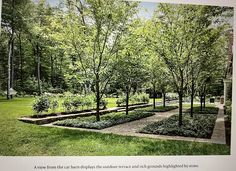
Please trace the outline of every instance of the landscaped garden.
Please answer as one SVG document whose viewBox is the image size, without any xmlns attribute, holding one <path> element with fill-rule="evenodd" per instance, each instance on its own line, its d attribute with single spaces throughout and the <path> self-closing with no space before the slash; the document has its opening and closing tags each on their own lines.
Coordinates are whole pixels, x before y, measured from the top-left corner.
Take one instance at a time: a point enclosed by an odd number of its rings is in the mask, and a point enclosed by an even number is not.
<svg viewBox="0 0 236 171">
<path fill-rule="evenodd" d="M 116 125 L 120 124 L 137 120 L 143 118 L 148 117 L 154 115 L 154 113 L 137 111 L 134 111 L 129 114 L 130 115 L 125 115 L 125 113 L 123 112 L 110 113 L 104 116 L 101 116 L 101 121 L 96 121 L 95 117 L 90 117 L 73 119 L 69 119 L 61 121 L 54 123 L 56 125 L 63 126 L 76 127 L 81 128 L 98 129 L 102 129 Z"/>
<path fill-rule="evenodd" d="M 232 31 L 232 26 L 229 22 L 233 16 L 233 9 L 228 7 L 203 6 L 182 4 L 151 3 L 156 10 L 144 10 L 151 7 L 146 3 L 133 1 L 105 0 L 60 1 L 42 0 L 37 1 L 26 0 L 22 1 L 4 1 L 3 8 L 0 48 L 0 155 L 77 155 L 186 155 L 214 155 L 230 154 L 230 149 L 221 138 L 223 145 L 219 145 L 217 141 L 210 141 L 217 123 L 218 116 L 224 119 L 220 103 L 224 88 L 223 80 L 229 69 L 228 64 L 230 43 Z M 230 125 L 231 115 L 231 103 L 225 103 L 226 107 L 223 113 L 227 114 L 226 121 Z M 190 142 L 188 137 L 195 138 L 196 142 Z M 151 15 L 144 15 L 143 11 L 151 12 Z M 174 140 L 176 136 L 181 137 L 178 142 Z M 226 128 L 229 138 L 230 126 Z M 174 137 L 167 140 L 167 136 Z"/>
<path fill-rule="evenodd" d="M 223 154 L 221 155 L 229 154 L 230 150 L 228 146 L 224 145 L 204 143 L 181 141 L 176 141 L 142 138 L 109 134 L 103 134 L 99 133 L 65 129 L 42 127 L 37 125 L 22 123 L 24 122 L 17 121 L 17 118 L 28 114 L 32 112 L 31 106 L 33 98 L 14 98 L 13 100 L 9 101 L 4 98 L 0 98 L 0 120 L 1 124 L 0 129 L 1 134 L 0 139 L 0 155 L 5 156 L 79 156 L 110 155 L 114 156 L 121 155 L 121 156 L 128 155 L 199 155 L 216 155 Z"/>
<path fill-rule="evenodd" d="M 178 119 L 179 121 L 178 115 L 174 115 L 166 119 L 157 122 L 151 123 L 153 124 L 148 125 L 141 130 L 140 131 L 141 133 L 154 134 L 166 135 L 175 136 L 183 136 L 187 137 L 204 138 L 211 138 L 213 131 L 217 115 L 219 109 L 215 107 L 206 107 L 203 111 L 199 110 L 201 108 L 199 107 L 195 107 L 193 111 L 194 111 L 194 113 L 193 117 L 190 116 L 189 111 L 189 109 L 183 116 L 183 124 L 180 128 L 178 125 Z"/>
</svg>

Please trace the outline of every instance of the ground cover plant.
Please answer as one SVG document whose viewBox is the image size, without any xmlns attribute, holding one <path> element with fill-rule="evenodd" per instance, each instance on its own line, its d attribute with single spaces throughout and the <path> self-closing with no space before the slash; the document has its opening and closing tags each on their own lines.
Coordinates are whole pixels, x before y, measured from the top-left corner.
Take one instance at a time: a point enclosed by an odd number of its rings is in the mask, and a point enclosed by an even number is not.
<svg viewBox="0 0 236 171">
<path fill-rule="evenodd" d="M 203 107 L 202 110 L 200 106 L 195 106 L 197 107 L 193 107 L 193 113 L 196 114 L 217 114 L 219 109 L 217 107 L 209 106 Z M 190 109 L 189 109 L 184 113 L 189 113 L 190 111 Z"/>
<path fill-rule="evenodd" d="M 216 115 L 208 114 L 194 114 L 192 119 L 189 114 L 184 114 L 183 117 L 183 124 L 180 128 L 178 125 L 178 115 L 174 115 L 168 118 L 148 125 L 140 130 L 141 133 L 156 134 L 164 135 L 177 136 L 193 137 L 200 138 L 211 138 L 211 137 L 214 127 L 217 116 Z"/>
<path fill-rule="evenodd" d="M 81 128 L 98 129 L 102 129 L 116 125 L 132 121 L 147 117 L 154 115 L 154 113 L 138 111 L 132 111 L 134 112 L 130 112 L 129 115 L 125 115 L 125 113 L 124 112 L 120 112 L 112 113 L 105 115 L 101 116 L 101 121 L 96 121 L 95 117 L 93 116 L 85 118 L 68 119 L 54 123 L 56 125 L 62 126 L 77 127 Z"/>
<path fill-rule="evenodd" d="M 160 106 L 156 106 L 154 110 L 153 107 L 148 107 L 140 109 L 135 109 L 139 111 L 156 112 L 164 112 L 176 109 L 179 107 L 177 106 L 164 106 L 166 107 Z"/>
</svg>

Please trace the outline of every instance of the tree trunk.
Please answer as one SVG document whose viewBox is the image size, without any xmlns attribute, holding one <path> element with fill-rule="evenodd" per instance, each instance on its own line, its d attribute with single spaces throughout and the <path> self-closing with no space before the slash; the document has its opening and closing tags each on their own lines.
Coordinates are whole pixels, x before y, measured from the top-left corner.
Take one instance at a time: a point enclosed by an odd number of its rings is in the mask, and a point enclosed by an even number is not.
<svg viewBox="0 0 236 171">
<path fill-rule="evenodd" d="M 157 108 L 156 107 L 156 89 L 154 84 L 153 86 L 153 109 Z"/>
<path fill-rule="evenodd" d="M 100 108 L 100 93 L 99 78 L 99 74 L 96 74 L 96 121 L 100 121 L 100 113 L 99 110 L 100 112 L 99 106 Z"/>
<path fill-rule="evenodd" d="M 190 116 L 193 117 L 193 109 L 194 95 L 194 90 L 195 92 L 194 88 L 194 84 L 192 79 L 191 93 L 191 103 Z"/>
<path fill-rule="evenodd" d="M 14 40 L 13 38 L 11 42 L 12 46 L 11 44 L 11 49 L 12 53 L 11 51 L 11 55 L 10 59 L 11 58 L 10 60 L 11 62 L 10 61 L 11 65 L 10 63 L 11 67 L 11 71 L 9 72 L 11 72 L 10 83 L 10 88 L 13 88 L 14 76 Z M 10 98 L 13 99 L 13 95 L 10 95 Z"/>
<path fill-rule="evenodd" d="M 204 93 L 203 98 L 203 105 L 204 109 L 206 106 L 206 102 L 205 98 L 206 100 L 206 95 Z"/>
<path fill-rule="evenodd" d="M 183 89 L 184 83 L 183 72 L 181 72 L 181 83 L 179 91 L 178 95 L 179 93 L 179 127 L 181 127 L 183 123 L 182 118 L 182 110 L 183 96 Z"/>
<path fill-rule="evenodd" d="M 201 105 L 200 109 L 202 112 L 203 108 L 203 95 L 201 93 L 200 97 L 200 101 Z"/>
<path fill-rule="evenodd" d="M 50 57 L 52 58 L 50 58 L 51 60 L 51 67 L 50 65 L 51 69 L 51 84 L 53 88 L 54 86 L 54 61 L 52 53 Z"/>
<path fill-rule="evenodd" d="M 183 123 L 182 122 L 182 104 L 183 98 L 183 94 L 181 91 L 179 94 L 179 127 L 181 127 Z"/>
<path fill-rule="evenodd" d="M 206 89 L 206 84 L 204 87 L 203 98 L 204 107 L 203 105 L 204 109 L 206 106 L 206 99 L 205 101 L 206 95 L 205 91 Z"/>
<path fill-rule="evenodd" d="M 130 87 L 126 86 L 126 115 L 128 115 L 129 107 L 129 88 Z"/>
<path fill-rule="evenodd" d="M 39 46 L 37 43 L 36 48 L 36 54 L 37 68 L 37 76 L 38 88 L 38 92 L 40 96 L 42 93 L 41 85 L 41 81 L 40 66 L 41 65 L 40 62 L 41 64 L 40 59 L 39 50 Z"/>
<path fill-rule="evenodd" d="M 166 107 L 166 94 L 163 90 L 163 107 Z"/>
<path fill-rule="evenodd" d="M 11 40 L 12 42 L 12 36 L 9 41 L 8 48 L 8 72 L 7 87 L 7 99 L 9 100 L 10 99 L 10 95 L 11 81 L 11 61 L 12 49 L 12 45 Z"/>
<path fill-rule="evenodd" d="M 21 37 L 19 34 L 19 48 L 20 62 L 20 74 L 21 86 L 23 89 L 23 62 L 22 47 Z"/>
</svg>

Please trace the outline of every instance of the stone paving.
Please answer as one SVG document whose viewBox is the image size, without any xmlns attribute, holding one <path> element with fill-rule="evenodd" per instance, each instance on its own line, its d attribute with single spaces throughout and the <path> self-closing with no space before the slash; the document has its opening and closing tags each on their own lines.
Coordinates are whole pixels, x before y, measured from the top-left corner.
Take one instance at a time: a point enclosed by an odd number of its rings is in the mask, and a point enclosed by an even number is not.
<svg viewBox="0 0 236 171">
<path fill-rule="evenodd" d="M 196 138 L 190 137 L 172 136 L 160 135 L 148 134 L 138 133 L 139 130 L 149 124 L 158 121 L 162 120 L 169 117 L 174 114 L 178 113 L 178 109 L 176 109 L 166 112 L 159 112 L 152 116 L 138 120 L 118 125 L 107 128 L 101 130 L 97 130 L 80 128 L 66 127 L 58 126 L 51 124 L 42 125 L 45 126 L 63 128 L 69 129 L 86 131 L 93 132 L 97 132 L 109 134 L 114 134 L 126 136 L 131 136 L 142 137 L 159 139 L 164 140 L 178 140 L 196 142 L 204 142 L 220 144 L 226 144 L 225 138 L 225 134 L 224 119 L 223 107 L 219 105 L 219 110 L 215 126 L 212 137 L 211 139 Z"/>
<path fill-rule="evenodd" d="M 226 144 L 225 126 L 224 116 L 224 112 L 223 105 L 219 104 L 217 106 L 219 107 L 219 111 L 217 117 L 217 118 L 213 132 L 211 139 L 214 142 L 220 144 Z"/>
</svg>

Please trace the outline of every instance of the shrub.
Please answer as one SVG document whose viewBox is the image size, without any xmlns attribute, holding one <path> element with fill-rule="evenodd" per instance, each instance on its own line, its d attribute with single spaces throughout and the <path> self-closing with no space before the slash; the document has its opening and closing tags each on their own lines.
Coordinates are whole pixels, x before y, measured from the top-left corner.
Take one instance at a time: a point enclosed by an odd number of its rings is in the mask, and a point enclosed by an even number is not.
<svg viewBox="0 0 236 171">
<path fill-rule="evenodd" d="M 108 101 L 104 99 L 101 99 L 100 102 L 100 107 L 102 107 L 104 109 L 108 108 L 107 107 Z"/>
<path fill-rule="evenodd" d="M 51 106 L 50 107 L 53 113 L 55 113 L 56 110 L 59 106 L 58 100 L 56 99 L 52 99 L 51 102 Z"/>
<path fill-rule="evenodd" d="M 82 105 L 82 100 L 81 96 L 75 95 L 74 95 L 70 97 L 71 99 L 71 103 L 73 111 L 76 111 L 80 105 L 81 107 Z"/>
<path fill-rule="evenodd" d="M 87 95 L 86 97 L 85 95 L 82 101 L 82 105 L 87 107 L 87 109 L 90 108 L 92 108 L 94 104 L 94 96 L 92 95 Z"/>
<path fill-rule="evenodd" d="M 117 99 L 116 103 L 118 107 L 125 103 L 126 97 L 125 96 L 121 96 Z"/>
<path fill-rule="evenodd" d="M 149 103 L 149 95 L 145 93 L 142 93 L 138 95 L 139 99 L 139 101 L 145 103 Z"/>
<path fill-rule="evenodd" d="M 69 95 L 65 97 L 62 103 L 63 108 L 64 106 L 65 111 L 69 112 L 72 111 L 73 107 L 72 96 L 69 96 Z"/>
<path fill-rule="evenodd" d="M 145 93 L 139 93 L 141 94 L 135 93 L 134 95 L 130 96 L 129 101 L 131 104 L 142 103 L 149 103 L 149 95 Z M 125 105 L 126 100 L 126 96 L 121 96 L 117 99 L 116 103 L 118 106 Z"/>
<path fill-rule="evenodd" d="M 36 98 L 33 104 L 33 109 L 36 113 L 37 114 L 41 114 L 43 112 L 48 112 L 48 110 L 50 107 L 50 97 L 45 95 L 41 95 L 43 96 L 36 97 Z"/>
</svg>

